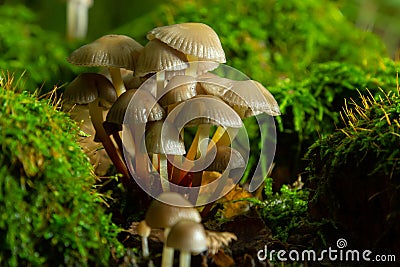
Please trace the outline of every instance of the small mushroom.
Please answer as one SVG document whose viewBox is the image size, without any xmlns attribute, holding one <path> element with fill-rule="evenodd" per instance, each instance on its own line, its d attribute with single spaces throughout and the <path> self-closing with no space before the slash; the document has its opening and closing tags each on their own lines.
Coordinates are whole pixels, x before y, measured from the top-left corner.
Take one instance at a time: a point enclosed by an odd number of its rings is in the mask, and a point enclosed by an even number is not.
<svg viewBox="0 0 400 267">
<path fill-rule="evenodd" d="M 137 233 L 141 236 L 142 242 L 142 253 L 144 258 L 146 258 L 149 256 L 148 239 L 149 234 L 150 236 L 151 228 L 147 225 L 145 220 L 142 220 L 137 226 Z"/>
<path fill-rule="evenodd" d="M 187 55 L 189 60 L 190 61 L 201 59 L 222 63 L 226 62 L 225 54 L 218 36 L 214 30 L 208 25 L 201 23 L 187 22 L 189 23 L 183 23 L 159 27 L 155 28 L 146 35 L 149 40 L 158 39 L 175 49 Z"/>
<path fill-rule="evenodd" d="M 191 76 L 185 75 L 176 75 L 178 76 L 173 76 L 167 84 L 164 89 L 165 94 L 163 94 L 159 101 L 162 107 L 166 107 L 170 105 L 175 105 L 182 102 L 187 100 L 197 95 L 196 88 L 197 83 L 195 78 Z"/>
<path fill-rule="evenodd" d="M 67 59 L 71 64 L 92 67 L 107 67 L 110 73 L 112 81 L 118 96 L 122 94 L 126 90 L 123 81 L 121 77 L 120 68 L 124 68 L 130 70 L 134 70 L 137 59 L 143 47 L 143 46 L 130 37 L 124 35 L 110 34 L 99 38 L 94 41 L 79 48 L 73 51 Z"/>
<path fill-rule="evenodd" d="M 145 219 L 147 224 L 152 228 L 160 229 L 164 229 L 164 243 L 162 257 L 162 267 L 173 267 L 173 259 L 174 249 L 167 246 L 166 243 L 167 237 L 172 226 L 176 224 L 179 221 L 184 219 L 193 221 L 198 223 L 201 222 L 201 217 L 199 213 L 188 200 L 184 198 L 181 194 L 173 192 L 163 192 L 156 198 L 158 199 L 152 201 L 146 213 Z"/>
<path fill-rule="evenodd" d="M 276 101 L 270 92 L 263 86 L 259 82 L 252 80 L 247 80 L 243 81 L 234 81 L 232 87 L 222 95 L 220 97 L 237 111 L 239 115 L 243 118 L 247 116 L 251 116 L 256 115 L 261 113 L 265 113 L 269 115 L 274 116 L 280 115 L 279 107 Z"/>
<path fill-rule="evenodd" d="M 243 124 L 240 118 L 235 111 L 220 99 L 213 96 L 203 95 L 199 95 L 186 101 L 182 104 L 171 111 L 169 117 L 178 128 L 182 128 L 184 124 L 188 127 L 197 125 L 198 127 L 197 131 L 186 157 L 182 170 L 192 169 L 190 162 L 201 157 L 205 157 L 206 152 L 209 148 L 209 144 L 204 140 L 208 141 L 210 126 L 211 124 L 224 127 L 225 128 L 241 128 Z M 199 187 L 201 184 L 201 173 L 196 170 L 192 182 L 192 187 Z M 187 173 L 187 171 L 182 171 L 180 177 L 174 177 L 174 183 L 179 184 Z M 196 203 L 197 195 L 194 190 L 190 197 L 191 203 Z"/>
<path fill-rule="evenodd" d="M 186 73 L 194 76 L 214 69 L 218 67 L 220 63 L 225 63 L 226 61 L 225 54 L 218 36 L 214 30 L 208 25 L 201 23 L 187 22 L 189 23 L 183 23 L 159 27 L 152 29 L 147 35 L 147 39 L 152 40 L 157 39 L 165 43 L 169 46 L 185 54 L 190 65 Z"/>
<path fill-rule="evenodd" d="M 113 85 L 107 78 L 100 74 L 94 73 L 84 73 L 77 76 L 67 87 L 63 95 L 63 100 L 70 103 L 84 104 L 88 103 L 89 107 L 89 112 L 93 126 L 96 131 L 96 135 L 101 141 L 108 155 L 119 172 L 124 175 L 122 181 L 127 187 L 128 181 L 129 173 L 120 156 L 117 152 L 114 145 L 103 127 L 103 113 L 102 111 L 104 106 L 109 107 L 117 98 Z"/>
<path fill-rule="evenodd" d="M 142 77 L 147 75 L 151 73 L 156 73 L 160 71 L 167 70 L 179 70 L 186 69 L 188 66 L 185 55 L 183 53 L 176 50 L 170 47 L 164 43 L 156 39 L 155 39 L 148 42 L 144 47 L 141 53 L 138 58 L 137 65 L 134 75 Z"/>
<path fill-rule="evenodd" d="M 191 259 L 191 254 L 193 253 L 197 254 L 207 250 L 207 236 L 203 225 L 194 221 L 186 220 L 181 220 L 174 225 L 171 229 L 168 235 L 166 242 L 167 246 L 168 246 L 180 251 L 179 262 L 179 267 L 190 267 Z"/>
<path fill-rule="evenodd" d="M 169 190 L 169 185 L 168 180 L 169 178 L 167 164 L 167 155 L 182 155 L 186 153 L 183 141 L 179 137 L 179 133 L 175 126 L 167 122 L 163 121 L 156 121 L 149 124 L 146 131 L 146 144 L 147 152 L 149 153 L 158 155 L 160 162 L 159 167 L 159 171 L 161 182 L 162 187 L 164 192 Z"/>
</svg>

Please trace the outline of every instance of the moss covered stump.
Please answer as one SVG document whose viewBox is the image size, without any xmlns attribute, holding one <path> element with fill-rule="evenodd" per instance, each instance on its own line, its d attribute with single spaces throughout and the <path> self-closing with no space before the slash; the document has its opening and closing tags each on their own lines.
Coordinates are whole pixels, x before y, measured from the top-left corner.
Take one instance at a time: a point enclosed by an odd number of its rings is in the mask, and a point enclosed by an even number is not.
<svg viewBox="0 0 400 267">
<path fill-rule="evenodd" d="M 309 172 L 311 185 L 315 190 L 310 203 L 310 213 L 316 219 L 325 219 L 332 220 L 338 226 L 338 233 L 343 238 L 347 239 L 352 248 L 375 249 L 374 253 L 380 251 L 395 253 L 400 246 L 400 176 L 400 93 L 398 89 L 396 93 L 385 93 L 374 99 L 371 95 L 367 96 L 361 95 L 359 101 L 352 101 L 344 108 L 343 117 L 346 127 L 339 129 L 334 133 L 317 142 L 311 147 L 306 156 L 309 161 Z"/>
</svg>

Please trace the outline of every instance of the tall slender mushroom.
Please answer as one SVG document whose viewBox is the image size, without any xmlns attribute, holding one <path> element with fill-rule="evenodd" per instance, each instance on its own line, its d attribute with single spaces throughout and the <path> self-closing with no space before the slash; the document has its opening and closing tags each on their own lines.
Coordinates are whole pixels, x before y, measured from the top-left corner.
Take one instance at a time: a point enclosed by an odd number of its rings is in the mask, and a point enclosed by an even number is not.
<svg viewBox="0 0 400 267">
<path fill-rule="evenodd" d="M 209 129 L 211 124 L 229 128 L 241 128 L 243 124 L 240 118 L 233 109 L 217 97 L 204 95 L 199 95 L 186 101 L 172 110 L 167 119 L 172 121 L 179 130 L 184 126 L 188 127 L 193 126 L 198 126 L 196 135 L 183 164 L 182 170 L 179 177 L 174 177 L 174 183 L 179 184 L 188 172 L 191 171 L 195 174 L 192 181 L 192 186 L 198 190 L 201 184 L 202 176 L 201 171 L 205 169 L 205 166 L 201 167 L 202 164 L 198 165 L 195 169 L 192 161 L 201 157 L 205 157 L 208 146 Z M 196 203 L 197 197 L 196 189 L 195 191 L 194 189 L 189 198 L 192 203 Z M 194 153 L 194 149 L 197 149 L 197 153 Z"/>
<path fill-rule="evenodd" d="M 129 173 L 120 156 L 117 152 L 114 145 L 104 129 L 102 124 L 104 120 L 103 115 L 103 110 L 102 106 L 106 106 L 110 107 L 112 103 L 116 101 L 117 97 L 113 85 L 107 78 L 100 74 L 94 73 L 84 73 L 77 76 L 67 87 L 63 95 L 63 100 L 70 103 L 85 104 L 89 104 L 89 113 L 93 126 L 96 131 L 96 135 L 101 141 L 107 153 L 117 169 L 124 176 L 122 181 L 125 185 L 129 185 Z"/>
<path fill-rule="evenodd" d="M 144 127 L 147 122 L 152 121 L 161 120 L 165 115 L 165 111 L 158 105 L 150 92 L 144 89 L 140 90 L 131 89 L 121 95 L 111 108 L 107 115 L 106 121 L 115 125 L 127 124 L 125 126 L 130 128 L 130 138 L 133 137 L 134 153 L 131 154 L 133 147 L 125 147 L 128 152 L 135 157 L 135 168 L 136 173 L 140 179 L 148 179 L 148 170 L 147 155 L 142 154 L 143 148 L 139 147 L 142 145 L 142 139 L 144 131 Z M 131 104 L 133 97 L 138 100 Z M 128 134 L 124 137 L 128 138 Z M 142 127 L 143 131 L 141 131 Z"/>
<path fill-rule="evenodd" d="M 112 81 L 118 96 L 122 94 L 126 89 L 121 77 L 120 68 L 123 68 L 131 70 L 135 70 L 135 65 L 143 46 L 130 37 L 124 35 L 110 34 L 101 37 L 92 42 L 81 47 L 73 51 L 67 59 L 71 64 L 92 67 L 107 67 L 110 73 Z"/>
<path fill-rule="evenodd" d="M 178 131 L 175 126 L 165 121 L 156 121 L 149 124 L 146 131 L 146 147 L 148 153 L 157 154 L 159 157 L 160 162 L 159 167 L 159 171 L 161 182 L 162 188 L 164 192 L 169 191 L 169 178 L 167 164 L 167 155 L 182 155 L 186 153 L 183 141 L 179 137 Z"/>
<path fill-rule="evenodd" d="M 152 228 L 159 229 L 164 229 L 164 243 L 162 255 L 162 267 L 173 267 L 173 259 L 174 249 L 167 246 L 166 241 L 171 227 L 181 220 L 185 219 L 193 221 L 198 223 L 202 221 L 199 213 L 188 200 L 178 193 L 172 192 L 163 192 L 156 199 L 152 201 L 146 213 L 145 218 L 146 223 Z"/>
</svg>

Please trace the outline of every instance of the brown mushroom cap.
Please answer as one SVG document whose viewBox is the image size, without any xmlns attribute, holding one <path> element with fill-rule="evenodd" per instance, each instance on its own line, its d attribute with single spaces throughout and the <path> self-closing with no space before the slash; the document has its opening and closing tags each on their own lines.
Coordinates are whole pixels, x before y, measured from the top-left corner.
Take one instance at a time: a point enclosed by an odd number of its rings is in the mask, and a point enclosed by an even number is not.
<svg viewBox="0 0 400 267">
<path fill-rule="evenodd" d="M 196 222 L 200 222 L 201 218 L 199 213 L 188 200 L 178 193 L 172 192 L 162 192 L 158 197 L 158 199 L 153 200 L 150 205 L 146 213 L 145 219 L 147 224 L 151 227 L 161 229 L 166 228 L 170 228 L 179 221 L 183 219 L 191 220 Z"/>
<path fill-rule="evenodd" d="M 66 103 L 83 104 L 87 104 L 94 101 L 98 98 L 101 100 L 99 102 L 102 107 L 109 108 L 117 99 L 116 92 L 111 82 L 107 78 L 100 74 L 94 73 L 82 73 L 75 78 L 71 83 L 69 83 L 63 95 L 63 99 Z"/>
<path fill-rule="evenodd" d="M 142 77 L 146 75 L 151 73 L 155 73 L 164 70 L 180 70 L 188 68 L 186 57 L 183 53 L 178 51 L 174 49 L 162 42 L 156 39 L 150 41 L 146 44 L 138 58 L 137 64 L 137 68 L 135 70 L 135 75 Z"/>
<path fill-rule="evenodd" d="M 259 82 L 252 80 L 246 80 L 244 81 L 234 81 L 231 89 L 227 91 L 220 97 L 231 106 L 234 106 L 235 109 L 239 109 L 244 110 L 246 115 L 254 115 L 262 113 L 268 114 L 272 116 L 276 116 L 280 114 L 279 106 L 274 98 L 270 92 L 263 86 Z"/>
<path fill-rule="evenodd" d="M 110 34 L 99 38 L 91 43 L 82 46 L 71 53 L 67 60 L 72 64 L 76 65 L 98 67 L 114 67 L 134 70 L 136 61 L 143 47 L 143 46 L 130 37 L 124 35 Z"/>
<path fill-rule="evenodd" d="M 172 76 L 171 80 L 167 84 L 164 89 L 167 93 L 164 94 L 158 102 L 163 106 L 174 104 L 187 100 L 193 97 L 197 94 L 196 91 L 196 87 L 197 83 L 195 78 L 191 76 L 183 75 Z"/>
<path fill-rule="evenodd" d="M 203 225 L 197 222 L 188 220 L 181 220 L 172 226 L 167 238 L 166 242 L 167 246 L 178 250 L 183 251 L 194 253 L 200 253 L 207 250 L 207 236 Z"/>
<path fill-rule="evenodd" d="M 225 171 L 227 168 L 231 169 L 242 168 L 246 167 L 246 164 L 244 159 L 240 153 L 236 150 L 230 147 L 226 146 L 217 146 L 217 149 L 215 157 L 211 164 L 206 168 L 206 171 Z"/>
<path fill-rule="evenodd" d="M 222 63 L 226 62 L 225 54 L 218 36 L 214 30 L 208 25 L 201 23 L 183 23 L 159 27 L 155 28 L 146 35 L 149 40 L 158 39 L 175 49 L 184 53 L 184 54 L 191 55 L 204 60 L 208 60 Z"/>
<path fill-rule="evenodd" d="M 183 141 L 179 137 L 178 131 L 175 126 L 165 121 L 156 121 L 149 124 L 146 131 L 146 147 L 148 153 L 158 154 L 177 155 L 182 155 L 186 153 Z"/>
<path fill-rule="evenodd" d="M 217 97 L 208 95 L 198 95 L 177 106 L 170 114 L 169 119 L 179 128 L 185 125 L 187 127 L 193 127 L 202 124 L 211 124 L 219 126 L 235 128 L 241 128 L 243 125 L 241 119 L 231 107 Z"/>
<path fill-rule="evenodd" d="M 124 123 L 125 116 L 127 111 L 131 113 L 129 118 L 133 120 L 134 123 L 145 123 L 149 121 L 155 121 L 163 119 L 165 116 L 165 111 L 160 105 L 156 103 L 153 96 L 149 92 L 142 90 L 132 89 L 123 93 L 112 106 L 107 114 L 106 121 L 112 123 L 120 125 Z M 135 94 L 137 94 L 136 97 L 141 97 L 141 101 L 137 101 L 134 103 L 139 105 L 129 105 L 131 101 Z"/>
</svg>

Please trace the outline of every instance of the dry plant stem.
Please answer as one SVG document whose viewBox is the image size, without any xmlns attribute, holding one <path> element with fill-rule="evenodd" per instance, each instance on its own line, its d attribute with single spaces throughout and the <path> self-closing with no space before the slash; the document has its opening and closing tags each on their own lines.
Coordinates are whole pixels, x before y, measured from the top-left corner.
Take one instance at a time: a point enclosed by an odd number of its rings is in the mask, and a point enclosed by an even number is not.
<svg viewBox="0 0 400 267">
<path fill-rule="evenodd" d="M 187 251 L 182 251 L 180 252 L 179 261 L 179 267 L 190 267 L 191 261 L 191 253 Z"/>
<path fill-rule="evenodd" d="M 110 67 L 108 68 L 110 73 L 112 82 L 116 91 L 118 97 L 123 93 L 127 90 L 126 89 L 121 76 L 120 68 L 114 67 Z"/>
<path fill-rule="evenodd" d="M 103 117 L 102 108 L 98 104 L 98 99 L 89 104 L 89 112 L 91 120 L 97 135 L 101 141 L 105 150 L 112 161 L 118 172 L 122 174 L 121 182 L 128 188 L 130 188 L 130 176 L 128 170 L 120 156 L 117 151 L 109 136 L 106 132 L 103 126 Z"/>
<path fill-rule="evenodd" d="M 166 243 L 167 238 L 170 231 L 170 228 L 165 228 L 164 231 L 164 241 L 163 245 L 162 258 L 161 267 L 171 267 L 173 266 L 174 250 L 173 248 L 167 246 Z"/>
</svg>

